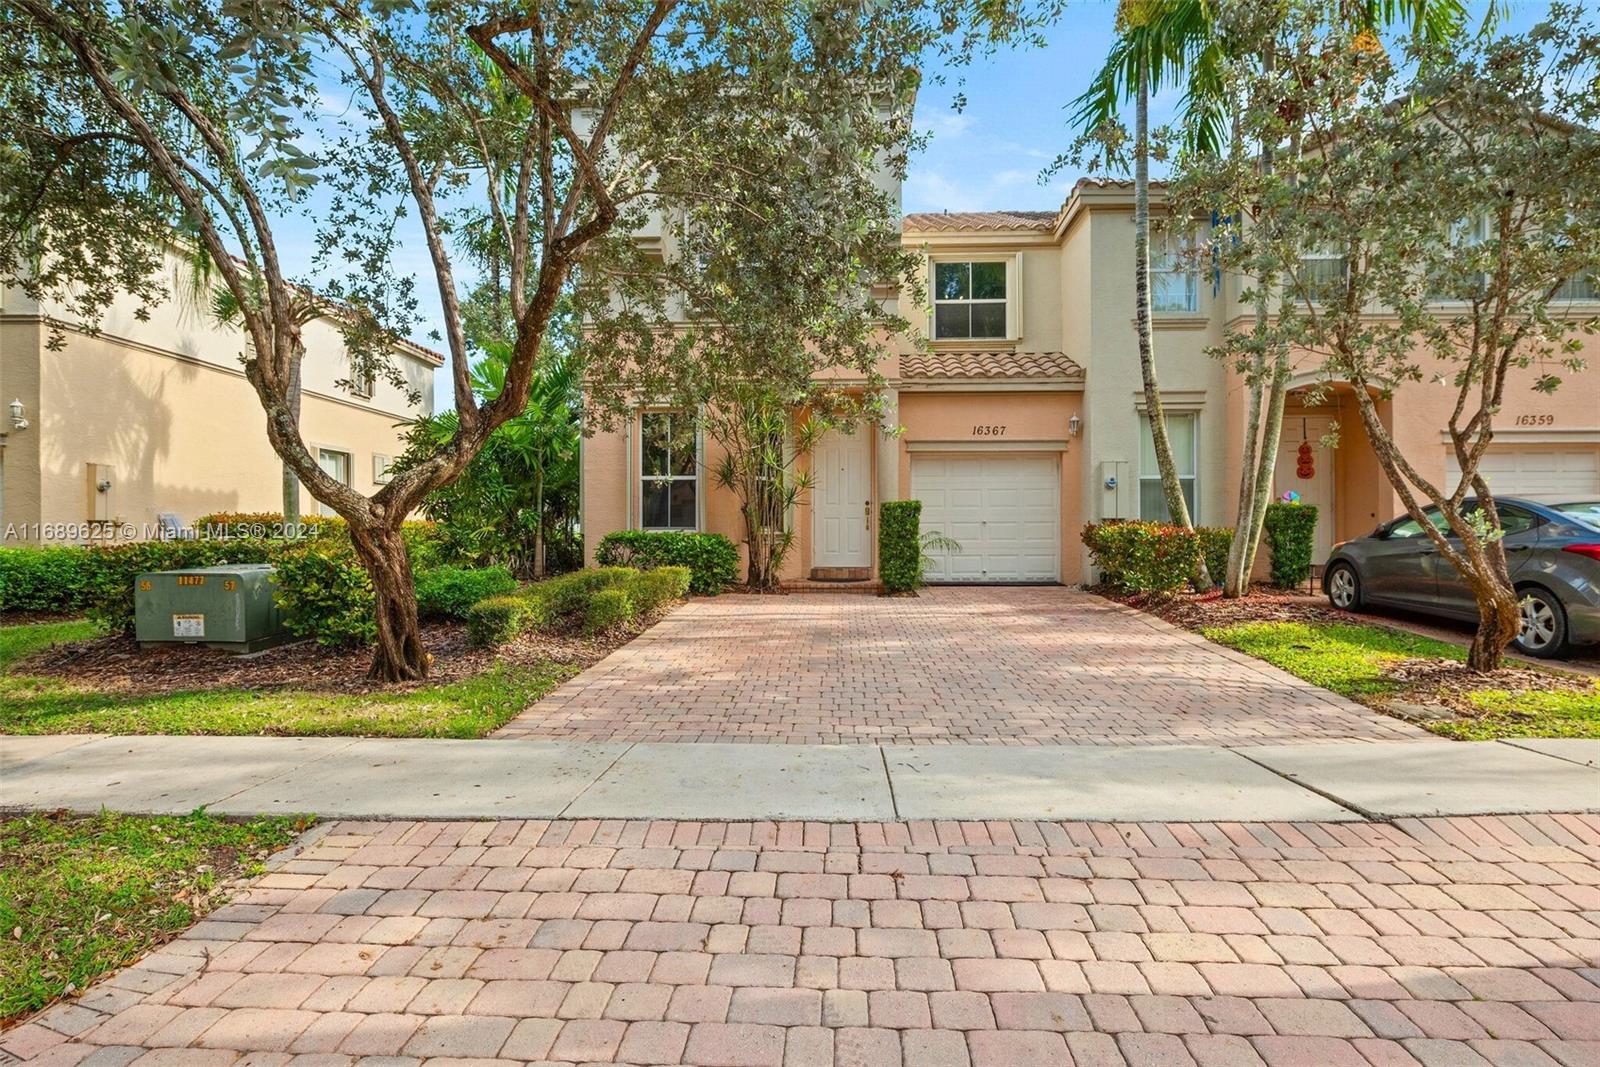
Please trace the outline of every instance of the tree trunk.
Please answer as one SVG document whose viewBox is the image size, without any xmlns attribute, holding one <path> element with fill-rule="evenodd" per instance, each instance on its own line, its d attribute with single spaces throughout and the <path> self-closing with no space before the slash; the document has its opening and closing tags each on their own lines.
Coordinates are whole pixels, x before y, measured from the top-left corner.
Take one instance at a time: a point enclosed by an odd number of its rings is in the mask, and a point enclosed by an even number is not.
<svg viewBox="0 0 1600 1067">
<path fill-rule="evenodd" d="M 291 466 L 285 461 L 282 472 L 282 508 L 285 527 L 290 530 L 296 530 L 300 522 L 300 483 Z M 291 365 L 287 404 L 294 425 L 298 427 L 301 413 L 301 360 L 297 355 Z"/>
<path fill-rule="evenodd" d="M 547 576 L 543 505 L 544 493 L 544 481 L 542 467 L 536 477 L 535 488 L 535 513 L 533 575 L 536 580 L 542 580 Z"/>
<path fill-rule="evenodd" d="M 1193 526 L 1177 471 L 1166 428 L 1164 411 L 1154 362 L 1149 243 L 1150 230 L 1148 117 L 1149 93 L 1147 67 L 1141 62 L 1138 81 L 1135 145 L 1135 247 L 1136 329 L 1146 411 L 1150 422 L 1154 449 L 1166 503 L 1172 523 L 1188 528 Z M 1205 567 L 1203 558 L 1199 568 L 1203 575 Z"/>
<path fill-rule="evenodd" d="M 422 642 L 412 573 L 407 548 L 398 528 L 383 526 L 360 526 L 351 521 L 349 531 L 357 556 L 369 574 L 374 588 L 377 631 L 377 641 L 369 678 L 388 682 L 418 680 L 427 677 L 432 659 Z"/>
<path fill-rule="evenodd" d="M 1290 376 L 1288 348 L 1281 347 L 1275 359 L 1267 400 L 1265 422 L 1260 449 L 1258 453 L 1250 523 L 1245 541 L 1240 574 L 1241 582 L 1248 588 L 1248 576 L 1253 572 L 1263 530 L 1266 510 L 1271 501 L 1271 487 L 1281 435 L 1288 380 Z"/>
<path fill-rule="evenodd" d="M 1483 582 L 1469 575 L 1467 580 L 1477 602 L 1479 621 L 1468 655 L 1468 667 L 1475 671 L 1489 673 L 1501 668 L 1506 647 L 1518 636 L 1521 623 L 1518 597 L 1506 578 L 1504 583 L 1493 576 L 1491 564 L 1491 579 Z"/>
</svg>

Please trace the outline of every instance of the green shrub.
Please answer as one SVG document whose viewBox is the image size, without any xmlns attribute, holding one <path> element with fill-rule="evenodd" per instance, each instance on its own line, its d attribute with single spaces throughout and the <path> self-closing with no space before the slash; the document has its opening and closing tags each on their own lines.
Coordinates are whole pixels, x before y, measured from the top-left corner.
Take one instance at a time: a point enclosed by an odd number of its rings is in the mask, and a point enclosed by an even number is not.
<svg viewBox="0 0 1600 1067">
<path fill-rule="evenodd" d="M 1271 554 L 1271 576 L 1274 584 L 1284 588 L 1293 588 L 1305 583 L 1310 576 L 1318 511 L 1314 505 L 1278 502 L 1269 505 L 1265 514 L 1264 531 Z"/>
<path fill-rule="evenodd" d="M 154 540 L 89 547 L 90 587 L 87 594 L 88 614 L 104 624 L 110 632 L 131 632 L 134 624 L 134 585 L 138 574 L 230 564 L 276 562 L 277 544 L 263 540 L 242 540 L 234 541 L 195 538 L 178 540 Z"/>
<path fill-rule="evenodd" d="M 887 592 L 907 592 L 922 585 L 922 551 L 920 533 L 920 519 L 922 502 L 918 500 L 883 501 L 880 505 L 879 532 L 879 575 Z"/>
<path fill-rule="evenodd" d="M 1227 561 L 1234 535 L 1233 528 L 1200 527 L 1195 529 L 1200 541 L 1200 547 L 1212 585 L 1222 585 L 1226 574 Z"/>
<path fill-rule="evenodd" d="M 470 642 L 477 646 L 495 646 L 504 644 L 515 638 L 527 627 L 531 611 L 530 603 L 523 596 L 499 595 L 483 599 L 472 605 L 465 614 L 467 634 Z"/>
<path fill-rule="evenodd" d="M 1195 531 L 1178 526 L 1144 521 L 1114 521 L 1086 525 L 1082 535 L 1084 545 L 1110 585 L 1126 591 L 1162 595 L 1173 593 L 1189 582 L 1197 568 L 1201 551 L 1200 537 Z"/>
<path fill-rule="evenodd" d="M 201 538 L 216 538 L 282 537 L 284 530 L 284 515 L 280 512 L 218 512 L 201 516 L 193 522 L 192 527 Z M 317 519 L 302 520 L 314 524 Z"/>
<path fill-rule="evenodd" d="M 613 532 L 602 538 L 596 552 L 597 562 L 603 566 L 623 566 L 646 570 L 667 566 L 685 566 L 691 571 L 690 591 L 697 595 L 716 595 L 737 579 L 739 557 L 737 547 L 724 535 L 686 532 L 629 530 Z"/>
<path fill-rule="evenodd" d="M 375 602 L 372 581 L 348 545 L 312 541 L 284 548 L 278 555 L 275 598 L 282 611 L 285 627 L 296 636 L 313 638 L 320 644 L 332 646 L 352 646 L 372 643 L 376 639 Z"/>
<path fill-rule="evenodd" d="M 475 604 L 486 599 L 505 596 L 515 592 L 518 584 L 508 569 L 503 567 L 469 568 L 442 566 L 416 573 L 415 585 L 419 614 L 427 618 L 464 619 Z"/>
<path fill-rule="evenodd" d="M 583 628 L 586 633 L 595 634 L 611 630 L 632 620 L 637 614 L 635 606 L 625 587 L 611 587 L 598 590 L 588 599 L 583 616 Z"/>
<path fill-rule="evenodd" d="M 585 614 L 590 597 L 600 591 L 624 585 L 640 572 L 630 567 L 613 566 L 587 569 L 558 577 L 530 587 L 527 594 L 530 598 L 542 601 L 546 615 L 551 623 Z"/>
<path fill-rule="evenodd" d="M 88 609 L 95 584 L 94 560 L 88 549 L 76 546 L 0 547 L 0 611 L 27 611 L 77 614 Z"/>
<path fill-rule="evenodd" d="M 691 579 L 691 573 L 688 568 L 679 566 L 668 566 L 641 572 L 632 578 L 625 587 L 634 605 L 636 612 L 642 615 L 651 613 L 662 605 L 686 596 Z"/>
</svg>

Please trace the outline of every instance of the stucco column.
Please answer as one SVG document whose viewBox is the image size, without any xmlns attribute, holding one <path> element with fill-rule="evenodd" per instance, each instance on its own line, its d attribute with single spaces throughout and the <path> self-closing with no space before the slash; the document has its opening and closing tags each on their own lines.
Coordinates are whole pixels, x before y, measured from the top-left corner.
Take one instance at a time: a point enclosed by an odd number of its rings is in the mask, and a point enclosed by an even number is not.
<svg viewBox="0 0 1600 1067">
<path fill-rule="evenodd" d="M 901 499 L 899 480 L 901 439 L 879 430 L 876 435 L 876 466 L 877 470 L 875 503 Z M 885 387 L 882 392 L 884 400 L 884 411 L 882 425 L 891 429 L 898 427 L 898 389 Z"/>
</svg>

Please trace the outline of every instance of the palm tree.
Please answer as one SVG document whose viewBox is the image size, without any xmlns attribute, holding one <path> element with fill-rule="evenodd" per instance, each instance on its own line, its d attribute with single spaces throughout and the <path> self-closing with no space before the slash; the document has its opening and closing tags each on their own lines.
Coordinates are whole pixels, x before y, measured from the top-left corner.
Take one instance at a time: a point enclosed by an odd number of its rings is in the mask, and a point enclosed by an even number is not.
<svg viewBox="0 0 1600 1067">
<path fill-rule="evenodd" d="M 1115 126 L 1121 104 L 1131 96 L 1136 104 L 1134 148 L 1135 201 L 1136 319 L 1145 398 L 1164 495 L 1174 520 L 1190 525 L 1165 430 L 1155 369 L 1149 317 L 1148 252 L 1148 95 L 1169 82 L 1182 81 L 1182 147 L 1189 152 L 1217 152 L 1232 129 L 1224 76 L 1227 63 L 1249 59 L 1270 70 L 1274 58 L 1269 50 L 1253 57 L 1239 56 L 1227 28 L 1226 0 L 1121 0 L 1118 15 L 1119 36 L 1087 91 L 1074 102 L 1073 124 L 1085 134 Z M 1289 352 L 1280 346 L 1269 355 L 1265 341 L 1271 279 L 1256 280 L 1255 337 L 1247 380 L 1250 392 L 1234 535 L 1223 584 L 1225 596 L 1238 597 L 1247 592 L 1271 491 L 1290 371 Z M 1457 33 L 1467 17 L 1463 0 L 1336 0 L 1328 6 L 1327 20 L 1373 30 L 1407 20 L 1414 35 L 1440 42 Z M 1269 175 L 1278 145 L 1261 144 L 1256 164 Z M 1254 4 L 1239 9 L 1257 17 L 1282 18 L 1281 12 Z M 1499 3 L 1492 3 L 1485 17 L 1486 28 L 1500 16 Z"/>
</svg>

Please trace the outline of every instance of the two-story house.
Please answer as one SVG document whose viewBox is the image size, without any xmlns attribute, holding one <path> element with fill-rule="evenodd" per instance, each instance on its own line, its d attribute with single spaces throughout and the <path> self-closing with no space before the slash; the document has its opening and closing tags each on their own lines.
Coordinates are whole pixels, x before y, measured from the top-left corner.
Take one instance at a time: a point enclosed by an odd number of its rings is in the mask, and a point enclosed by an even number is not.
<svg viewBox="0 0 1600 1067">
<path fill-rule="evenodd" d="M 216 511 L 279 511 L 282 506 L 282 464 L 266 438 L 266 417 L 240 363 L 248 340 L 239 328 L 217 321 L 201 298 L 192 297 L 188 261 L 175 252 L 168 255 L 164 281 L 171 297 L 141 317 L 136 300 L 123 296 L 106 309 L 96 333 L 75 326 L 67 308 L 38 305 L 16 288 L 0 293 L 0 531 L 12 531 L 8 542 L 78 540 L 117 524 L 117 537 L 157 535 L 164 515 L 185 523 Z M 363 492 L 372 493 L 403 446 L 404 425 L 433 409 L 434 374 L 443 357 L 407 342 L 392 354 L 407 386 L 403 390 L 381 376 L 365 381 L 353 373 L 337 322 L 317 318 L 304 326 L 306 352 L 302 365 L 302 433 L 325 470 Z M 302 489 L 301 514 L 312 517 L 323 508 Z M 53 322 L 63 328 L 61 348 L 49 346 Z"/>
<path fill-rule="evenodd" d="M 914 498 L 923 501 L 923 527 L 955 538 L 962 551 L 938 554 L 930 581 L 1079 583 L 1089 577 L 1079 532 L 1085 522 L 1109 518 L 1166 518 L 1144 405 L 1134 326 L 1132 184 L 1082 180 L 1057 212 L 920 213 L 904 216 L 903 241 L 924 256 L 929 308 L 901 307 L 922 336 L 899 338 L 882 366 L 895 435 L 873 428 L 829 434 L 809 457 L 815 485 L 793 518 L 798 541 L 784 568 L 786 579 L 869 577 L 875 573 L 875 508 L 877 501 Z M 1236 505 L 1248 395 L 1244 380 L 1205 351 L 1251 314 L 1236 280 L 1204 273 L 1180 247 L 1205 235 L 1157 234 L 1152 250 L 1155 344 L 1170 437 L 1196 523 L 1231 526 Z M 689 529 L 743 536 L 737 505 L 706 476 L 711 445 L 690 431 L 691 414 L 642 407 L 625 427 L 584 440 L 582 524 L 590 557 L 603 534 L 618 529 Z M 1315 371 L 1295 379 L 1286 410 L 1275 492 L 1293 491 L 1320 508 L 1318 561 L 1339 541 L 1365 533 L 1400 510 L 1364 436 L 1349 387 L 1332 382 L 1312 396 Z M 1553 396 L 1513 387 L 1483 468 L 1498 492 L 1536 497 L 1600 498 L 1600 373 L 1576 374 Z M 1453 461 L 1443 432 L 1454 390 L 1427 382 L 1406 385 L 1379 404 L 1402 449 L 1428 477 L 1444 478 Z M 1578 282 L 1570 293 L 1575 311 L 1600 312 L 1600 291 Z M 1336 449 L 1322 444 L 1333 422 L 1341 429 Z"/>
</svg>

